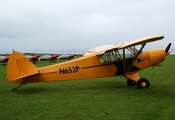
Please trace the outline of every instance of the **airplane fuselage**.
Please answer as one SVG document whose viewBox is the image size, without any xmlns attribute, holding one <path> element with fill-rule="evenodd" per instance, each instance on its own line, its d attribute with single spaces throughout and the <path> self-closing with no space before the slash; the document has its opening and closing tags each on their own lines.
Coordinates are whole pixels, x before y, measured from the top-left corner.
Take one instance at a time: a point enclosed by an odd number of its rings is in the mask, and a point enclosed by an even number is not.
<svg viewBox="0 0 175 120">
<path fill-rule="evenodd" d="M 74 80 L 88 78 L 92 78 L 105 77 L 122 75 L 125 76 L 135 73 L 150 66 L 159 65 L 165 58 L 166 54 L 163 49 L 157 49 L 153 50 L 143 51 L 138 57 L 132 65 L 132 57 L 125 60 L 125 66 L 122 61 L 113 61 L 105 63 L 101 63 L 100 61 L 100 57 L 95 55 L 84 57 L 69 61 L 53 65 L 44 67 L 38 69 L 39 73 L 40 74 L 37 74 L 22 78 L 22 80 L 20 79 L 15 79 L 17 80 L 12 82 L 15 83 L 22 83 L 41 82 L 45 82 L 63 80 Z M 128 70 L 130 71 L 125 71 L 128 67 L 132 67 Z M 136 81 L 134 78 L 130 78 Z"/>
</svg>

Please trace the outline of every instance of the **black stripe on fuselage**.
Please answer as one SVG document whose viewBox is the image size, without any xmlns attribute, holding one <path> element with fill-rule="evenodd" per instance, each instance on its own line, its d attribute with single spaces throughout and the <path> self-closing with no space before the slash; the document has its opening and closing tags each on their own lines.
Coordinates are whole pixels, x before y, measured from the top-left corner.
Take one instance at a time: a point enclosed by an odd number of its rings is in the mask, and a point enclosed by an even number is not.
<svg viewBox="0 0 175 120">
<path fill-rule="evenodd" d="M 106 63 L 108 64 L 103 64 L 92 66 L 82 67 L 82 69 L 92 68 L 97 67 L 109 65 L 114 64 L 112 63 Z"/>
<path fill-rule="evenodd" d="M 86 69 L 91 68 L 104 66 L 113 64 L 114 65 L 115 65 L 117 69 L 116 68 L 116 72 L 115 76 L 120 75 L 124 73 L 124 69 L 123 66 L 124 66 L 122 62 L 123 61 L 117 61 L 113 62 L 104 64 L 96 65 L 92 66 L 82 67 L 82 69 Z M 136 71 L 141 69 L 137 67 L 132 65 L 130 69 L 129 68 L 129 72 L 131 72 Z M 130 67 L 131 63 L 126 63 L 126 65 L 125 70 L 126 70 Z"/>
</svg>

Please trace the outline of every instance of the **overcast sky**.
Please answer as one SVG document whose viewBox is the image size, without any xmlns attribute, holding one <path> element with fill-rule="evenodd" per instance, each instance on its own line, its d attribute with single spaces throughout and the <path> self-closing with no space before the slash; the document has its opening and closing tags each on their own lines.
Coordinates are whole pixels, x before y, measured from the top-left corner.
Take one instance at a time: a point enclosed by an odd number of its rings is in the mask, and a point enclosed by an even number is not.
<svg viewBox="0 0 175 120">
<path fill-rule="evenodd" d="M 169 42 L 172 42 L 172 49 L 175 44 L 175 0 L 0 0 L 0 53 L 11 53 L 13 49 L 17 51 L 23 52 L 46 53 L 81 53 L 94 47 L 107 44 L 111 44 L 124 42 L 148 36 L 155 35 L 162 35 L 165 37 L 163 40 L 152 43 L 147 44 L 146 48 L 155 48 L 160 47 L 165 48 Z"/>
</svg>

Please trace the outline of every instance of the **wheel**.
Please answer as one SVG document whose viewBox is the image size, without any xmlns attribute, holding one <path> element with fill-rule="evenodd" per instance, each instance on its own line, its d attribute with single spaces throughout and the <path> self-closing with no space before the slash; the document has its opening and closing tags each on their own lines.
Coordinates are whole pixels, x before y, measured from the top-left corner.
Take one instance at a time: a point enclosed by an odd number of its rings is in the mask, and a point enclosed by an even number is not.
<svg viewBox="0 0 175 120">
<path fill-rule="evenodd" d="M 128 79 L 127 80 L 127 85 L 129 86 L 133 86 L 137 85 L 135 81 Z"/>
<path fill-rule="evenodd" d="M 12 88 L 12 91 L 17 91 L 17 88 Z"/>
<path fill-rule="evenodd" d="M 139 89 L 148 88 L 150 87 L 150 82 L 145 78 L 140 78 L 137 83 L 137 86 Z"/>
</svg>

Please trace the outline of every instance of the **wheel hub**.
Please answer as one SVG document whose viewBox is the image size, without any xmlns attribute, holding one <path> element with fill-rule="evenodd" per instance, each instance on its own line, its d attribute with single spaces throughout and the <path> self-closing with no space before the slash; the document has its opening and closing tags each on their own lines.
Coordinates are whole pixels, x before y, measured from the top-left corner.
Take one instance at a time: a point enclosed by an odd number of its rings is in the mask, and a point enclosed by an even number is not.
<svg viewBox="0 0 175 120">
<path fill-rule="evenodd" d="M 141 85 L 142 87 L 146 87 L 147 83 L 146 85 L 146 82 L 142 82 Z"/>
</svg>

